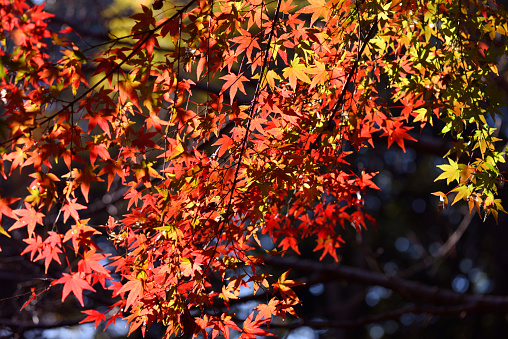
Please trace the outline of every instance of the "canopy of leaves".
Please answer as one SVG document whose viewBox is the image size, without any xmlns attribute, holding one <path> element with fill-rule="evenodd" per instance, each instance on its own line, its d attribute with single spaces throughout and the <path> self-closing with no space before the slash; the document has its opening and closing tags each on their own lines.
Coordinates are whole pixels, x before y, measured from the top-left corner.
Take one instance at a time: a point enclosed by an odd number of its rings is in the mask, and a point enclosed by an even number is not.
<svg viewBox="0 0 508 339">
<path fill-rule="evenodd" d="M 502 178 L 498 165 L 505 162 L 505 150 L 497 145 L 496 129 L 487 123 L 498 115 L 503 104 L 498 87 L 488 80 L 497 74 L 496 61 L 507 53 L 505 44 L 496 44 L 497 39 L 506 40 L 508 16 L 501 8 L 481 1 L 427 1 L 405 0 L 381 1 L 267 1 L 192 0 L 183 5 L 157 2 L 131 17 L 133 24 L 128 38 L 132 45 L 120 45 L 121 37 L 88 54 L 67 38 L 72 29 L 56 32 L 46 26 L 51 15 L 21 0 L 0 0 L 0 118 L 1 125 L 0 174 L 5 180 L 28 173 L 31 182 L 24 194 L 16 196 L 1 192 L 0 217 L 6 218 L 0 229 L 4 235 L 21 234 L 32 261 L 44 260 L 45 270 L 56 264 L 64 270 L 49 286 L 63 285 L 62 302 L 72 294 L 84 306 L 83 295 L 103 288 L 119 299 L 103 312 L 85 309 L 86 321 L 112 323 L 119 317 L 127 318 L 132 332 L 140 328 L 143 333 L 156 323 L 166 326 L 166 337 L 177 334 L 229 337 L 231 329 L 241 332 L 242 339 L 266 335 L 272 317 L 293 316 L 300 301 L 293 289 L 301 283 L 288 279 L 288 271 L 277 277 L 262 270 L 267 261 L 290 252 L 301 253 L 300 240 L 310 238 L 317 252 L 336 261 L 346 233 L 365 229 L 376 221 L 365 211 L 364 200 L 371 190 L 379 190 L 373 180 L 376 174 L 349 166 L 350 153 L 374 146 L 374 138 L 386 139 L 387 146 L 405 149 L 406 141 L 416 141 L 409 131 L 434 124 L 455 141 L 437 179 L 454 185 L 448 193 L 437 192 L 443 209 L 453 194 L 453 203 L 463 200 L 484 217 L 505 212 L 497 191 Z M 118 220 L 111 216 L 107 224 L 99 226 L 81 216 L 91 206 L 90 187 L 99 184 L 122 192 L 128 211 Z M 228 308 L 246 286 L 266 297 L 241 323 Z M 108 234 L 116 250 L 109 253 L 94 242 L 98 234 Z M 263 247 L 259 237 L 266 234 L 277 247 L 269 250 Z"/>
</svg>

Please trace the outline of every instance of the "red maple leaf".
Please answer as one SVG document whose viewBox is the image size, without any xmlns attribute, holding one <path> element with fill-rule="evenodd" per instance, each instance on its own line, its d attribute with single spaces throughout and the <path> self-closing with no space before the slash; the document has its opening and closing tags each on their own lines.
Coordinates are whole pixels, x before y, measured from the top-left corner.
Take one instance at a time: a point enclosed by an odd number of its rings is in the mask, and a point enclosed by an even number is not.
<svg viewBox="0 0 508 339">
<path fill-rule="evenodd" d="M 143 283 L 141 280 L 133 279 L 132 279 L 124 285 L 116 292 L 115 291 L 114 296 L 127 292 L 129 292 L 129 294 L 126 303 L 125 309 L 126 309 L 133 305 L 139 298 L 143 296 L 144 291 L 143 287 Z"/>
<path fill-rule="evenodd" d="M 21 198 L 14 198 L 8 197 L 6 198 L 1 198 L 0 201 L 0 220 L 2 219 L 2 215 L 5 215 L 13 219 L 17 218 L 16 217 L 13 213 L 12 209 L 8 206 L 11 204 L 19 200 Z"/>
<path fill-rule="evenodd" d="M 115 175 L 118 175 L 124 182 L 125 178 L 125 177 L 122 165 L 122 161 L 120 160 L 115 161 L 110 159 L 107 159 L 104 163 L 103 167 L 100 171 L 98 175 L 99 176 L 101 176 L 107 173 L 108 175 L 108 192 L 110 188 L 113 181 L 115 177 Z"/>
<path fill-rule="evenodd" d="M 92 248 L 90 247 L 98 247 L 91 239 L 92 236 L 98 234 L 102 234 L 94 228 L 87 225 L 89 219 L 79 221 L 75 223 L 77 224 L 71 226 L 71 227 L 66 233 L 63 239 L 63 242 L 67 242 L 67 241 L 72 239 L 73 248 L 77 254 L 80 246 Z"/>
<path fill-rule="evenodd" d="M 87 274 L 91 273 L 96 272 L 109 276 L 109 272 L 98 262 L 106 258 L 105 254 L 97 253 L 95 248 L 90 250 L 85 252 L 82 259 L 78 262 L 78 267 L 79 271 Z"/>
<path fill-rule="evenodd" d="M 218 158 L 221 158 L 225 152 L 226 152 L 230 149 L 233 144 L 234 146 L 234 141 L 229 137 L 226 135 L 222 135 L 221 138 L 214 143 L 214 146 L 218 145 L 219 147 L 216 151 Z"/>
<path fill-rule="evenodd" d="M 86 310 L 81 312 L 84 313 L 88 315 L 89 316 L 79 322 L 80 324 L 83 323 L 95 321 L 95 328 L 97 329 L 98 326 L 101 322 L 106 320 L 106 318 L 105 314 L 102 313 L 95 310 Z"/>
<path fill-rule="evenodd" d="M 259 327 L 270 321 L 270 319 L 266 319 L 262 320 L 258 319 L 253 320 L 254 311 L 249 316 L 243 323 L 243 329 L 240 338 L 245 338 L 254 339 L 260 336 L 275 336 L 275 335 Z"/>
<path fill-rule="evenodd" d="M 29 237 L 32 237 L 35 228 L 37 224 L 43 225 L 43 220 L 44 214 L 36 211 L 28 202 L 25 202 L 25 209 L 20 209 L 14 210 L 15 214 L 22 217 L 16 221 L 9 229 L 9 231 L 16 229 L 21 228 L 26 226 L 28 233 Z"/>
<path fill-rule="evenodd" d="M 323 230 L 318 233 L 317 247 L 313 250 L 318 252 L 321 248 L 324 250 L 319 260 L 322 260 L 328 253 L 332 256 L 337 263 L 338 259 L 336 249 L 339 248 L 341 243 L 344 243 L 344 241 L 340 235 L 339 236 L 323 235 L 329 232 Z"/>
<path fill-rule="evenodd" d="M 97 144 L 90 142 L 88 142 L 88 143 L 90 147 L 90 162 L 92 166 L 94 165 L 97 159 L 97 157 L 99 157 L 105 160 L 110 159 L 110 154 L 109 154 L 107 146 L 104 144 Z"/>
<path fill-rule="evenodd" d="M 26 253 L 30 252 L 30 258 L 33 262 L 33 258 L 36 253 L 40 254 L 43 248 L 43 243 L 42 238 L 40 235 L 35 235 L 35 237 L 22 240 L 28 244 L 21 254 L 22 255 L 26 254 Z"/>
<path fill-rule="evenodd" d="M 373 189 L 380 190 L 380 189 L 371 179 L 379 173 L 379 172 L 366 173 L 365 171 L 362 171 L 361 176 L 362 177 L 357 179 L 357 182 L 360 188 L 363 189 L 366 187 L 368 187 Z"/>
<path fill-rule="evenodd" d="M 86 206 L 76 203 L 77 199 L 78 198 L 74 198 L 62 207 L 62 211 L 64 211 L 64 223 L 68 221 L 69 216 L 72 216 L 74 220 L 78 221 L 79 217 L 78 210 L 86 209 Z"/>
<path fill-rule="evenodd" d="M 45 259 L 45 272 L 46 274 L 50 264 L 53 260 L 61 264 L 60 257 L 59 259 L 59 254 L 62 253 L 61 246 L 61 237 L 59 233 L 52 231 L 48 231 L 49 237 L 44 240 L 42 252 L 39 252 L 39 255 L 33 260 L 36 261 Z"/>
<path fill-rule="evenodd" d="M 290 235 L 286 235 L 281 241 L 279 245 L 280 246 L 282 247 L 283 251 L 285 251 L 289 248 L 293 249 L 297 254 L 301 254 L 298 247 L 298 239 Z"/>
<path fill-rule="evenodd" d="M 387 121 L 385 132 L 380 136 L 388 136 L 388 149 L 394 141 L 402 148 L 402 150 L 405 152 L 404 138 L 405 139 L 413 141 L 418 141 L 411 136 L 406 132 L 412 129 L 412 127 L 403 126 L 403 122 L 399 121 L 393 122 Z"/>
<path fill-rule="evenodd" d="M 83 308 L 84 306 L 83 298 L 82 294 L 83 290 L 90 290 L 96 293 L 96 290 L 92 287 L 90 285 L 86 280 L 82 278 L 83 274 L 81 273 L 73 273 L 69 274 L 67 273 L 63 273 L 63 277 L 53 282 L 52 285 L 60 284 L 64 284 L 62 295 L 62 303 L 71 292 L 73 293 L 80 303 Z"/>
<path fill-rule="evenodd" d="M 90 114 L 89 117 L 89 125 L 88 130 L 91 131 L 98 124 L 100 127 L 108 137 L 111 137 L 111 133 L 109 124 L 109 120 L 111 120 L 111 117 L 109 116 L 104 117 L 101 111 L 100 111 L 95 115 Z"/>
</svg>

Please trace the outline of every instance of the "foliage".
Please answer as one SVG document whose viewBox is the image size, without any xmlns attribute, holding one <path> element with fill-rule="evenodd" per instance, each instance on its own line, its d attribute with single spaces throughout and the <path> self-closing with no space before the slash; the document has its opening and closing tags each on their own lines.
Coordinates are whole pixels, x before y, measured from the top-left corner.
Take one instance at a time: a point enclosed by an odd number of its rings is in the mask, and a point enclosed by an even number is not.
<svg viewBox="0 0 508 339">
<path fill-rule="evenodd" d="M 192 0 L 183 6 L 158 1 L 131 17 L 135 22 L 130 33 L 131 45 L 118 45 L 120 38 L 90 57 L 67 37 L 73 30 L 49 31 L 43 6 L 29 6 L 22 0 L 1 0 L 0 12 L 2 20 L 0 57 L 2 140 L 0 172 L 6 181 L 17 172 L 28 174 L 32 181 L 23 196 L 2 195 L 0 215 L 13 220 L 8 229 L 0 228 L 3 235 L 22 232 L 26 246 L 21 254 L 30 254 L 30 261 L 44 260 L 45 270 L 54 265 L 63 266 L 60 276 L 50 286 L 63 285 L 62 302 L 72 293 L 83 306 L 83 295 L 102 287 L 119 299 L 105 312 L 86 310 L 86 321 L 111 323 L 123 315 L 129 320 L 131 332 L 139 328 L 144 332 L 155 322 L 165 324 L 167 337 L 177 333 L 229 337 L 229 329 L 241 331 L 243 339 L 270 334 L 265 330 L 273 316 L 296 315 L 294 307 L 300 303 L 287 272 L 278 277 L 262 271 L 266 261 L 290 251 L 300 253 L 299 242 L 306 237 L 315 240 L 315 250 L 338 261 L 337 251 L 350 228 L 359 231 L 376 222 L 363 208 L 368 189 L 379 189 L 373 182 L 376 172 L 356 171 L 348 164 L 348 154 L 373 145 L 378 137 L 405 150 L 406 141 L 414 139 L 409 130 L 435 124 L 454 141 L 439 178 L 455 185 L 449 193 L 435 192 L 441 198 L 440 209 L 448 205 L 448 196 L 455 194 L 453 204 L 463 199 L 485 217 L 504 211 L 496 191 L 504 180 L 499 170 L 506 151 L 496 146 L 496 129 L 489 125 L 503 104 L 498 89 L 490 79 L 497 74 L 496 61 L 507 50 L 494 39 L 507 34 L 507 12 L 479 1 L 385 1 L 312 0 L 308 2 L 221 1 Z M 111 217 L 105 226 L 95 226 L 79 214 L 90 205 L 90 187 L 99 183 L 125 187 L 128 211 L 120 221 Z M 243 287 L 250 287 L 267 297 L 240 325 L 228 308 Z M 118 252 L 106 254 L 94 240 L 96 235 L 107 233 Z M 260 234 L 268 234 L 278 249 L 265 250 L 259 239 Z"/>
</svg>

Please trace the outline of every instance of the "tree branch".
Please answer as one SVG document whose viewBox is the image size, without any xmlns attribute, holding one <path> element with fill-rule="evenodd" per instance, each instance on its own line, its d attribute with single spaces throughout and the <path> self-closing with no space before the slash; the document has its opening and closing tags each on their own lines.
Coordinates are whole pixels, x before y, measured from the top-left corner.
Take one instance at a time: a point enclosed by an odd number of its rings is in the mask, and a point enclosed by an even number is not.
<svg viewBox="0 0 508 339">
<path fill-rule="evenodd" d="M 333 264 L 328 264 L 306 260 L 301 260 L 278 258 L 271 258 L 265 262 L 270 265 L 280 266 L 293 268 L 305 272 L 319 272 L 323 275 L 350 282 L 355 282 L 368 285 L 378 285 L 399 292 L 410 300 L 419 301 L 423 301 L 430 304 L 458 306 L 463 310 L 479 312 L 483 312 L 504 313 L 508 312 L 508 296 L 480 295 L 462 294 L 446 289 L 394 277 L 388 277 L 384 275 L 357 268 Z"/>
<path fill-rule="evenodd" d="M 434 307 L 414 305 L 383 313 L 375 316 L 363 317 L 354 320 L 336 321 L 311 321 L 300 319 L 294 322 L 285 324 L 283 323 L 274 323 L 270 324 L 270 328 L 279 328 L 292 329 L 304 326 L 311 327 L 315 329 L 326 328 L 355 328 L 370 324 L 392 319 L 396 319 L 405 314 L 413 313 L 414 314 L 425 313 L 431 315 L 461 313 L 470 309 L 472 305 L 463 305 L 450 307 L 448 306 Z"/>
<path fill-rule="evenodd" d="M 35 322 L 19 321 L 12 320 L 0 319 L 0 327 L 8 327 L 12 329 L 18 329 L 24 331 L 34 329 L 46 329 L 63 327 L 68 326 L 72 326 L 79 325 L 79 322 L 83 320 L 84 317 L 80 317 L 79 319 L 75 319 L 65 320 L 55 322 L 47 323 L 41 322 L 36 324 Z"/>
</svg>

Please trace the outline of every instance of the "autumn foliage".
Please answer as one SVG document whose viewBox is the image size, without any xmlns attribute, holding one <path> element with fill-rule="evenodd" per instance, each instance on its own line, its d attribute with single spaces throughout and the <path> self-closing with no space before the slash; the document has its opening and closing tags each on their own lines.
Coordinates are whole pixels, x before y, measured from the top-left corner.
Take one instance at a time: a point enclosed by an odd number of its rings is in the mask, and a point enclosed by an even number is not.
<svg viewBox="0 0 508 339">
<path fill-rule="evenodd" d="M 347 156 L 363 147 L 405 147 L 422 127 L 435 124 L 455 141 L 439 178 L 452 185 L 449 193 L 437 192 L 443 209 L 452 195 L 454 203 L 464 199 L 483 216 L 505 211 L 496 195 L 502 177 L 497 164 L 506 161 L 488 117 L 497 115 L 502 104 L 498 90 L 488 79 L 497 73 L 496 60 L 507 48 L 492 43 L 496 35 L 507 35 L 507 12 L 479 1 L 373 1 L 323 0 L 266 2 L 261 0 L 193 0 L 184 5 L 158 1 L 134 15 L 131 35 L 93 49 L 93 54 L 79 48 L 68 37 L 72 27 L 56 33 L 46 26 L 52 15 L 21 0 L 0 0 L 1 175 L 6 181 L 16 172 L 31 178 L 23 196 L 12 196 L 3 190 L 0 202 L 3 237 L 19 231 L 27 245 L 20 253 L 46 267 L 61 266 L 61 277 L 52 281 L 49 288 L 62 288 L 62 301 L 73 296 L 83 305 L 83 295 L 101 288 L 110 291 L 112 299 L 109 311 L 84 310 L 85 322 L 109 323 L 126 316 L 132 330 L 146 331 L 156 322 L 167 327 L 166 335 L 203 333 L 206 337 L 229 336 L 230 328 L 241 332 L 242 339 L 266 335 L 272 316 L 296 315 L 294 307 L 300 302 L 293 288 L 299 284 L 288 278 L 288 272 L 274 277 L 263 270 L 266 260 L 289 252 L 300 254 L 299 242 L 306 237 L 315 241 L 314 251 L 336 260 L 345 233 L 376 225 L 364 208 L 364 199 L 371 189 L 379 189 L 372 180 L 377 173 L 350 168 Z M 124 187 L 127 212 L 118 220 L 112 217 L 101 227 L 79 215 L 91 205 L 90 186 L 100 183 L 109 189 Z M 231 300 L 237 299 L 241 287 L 249 287 L 266 297 L 245 320 L 228 313 Z M 93 239 L 106 234 L 117 250 L 106 254 Z M 264 250 L 258 236 L 267 234 L 276 245 L 275 250 Z"/>
</svg>

